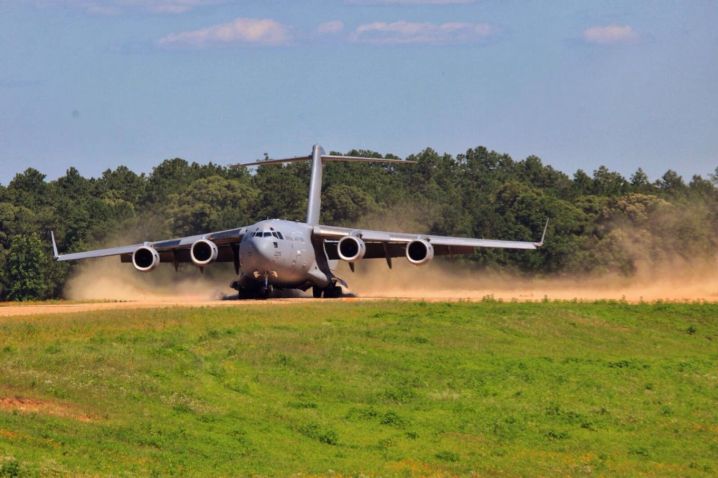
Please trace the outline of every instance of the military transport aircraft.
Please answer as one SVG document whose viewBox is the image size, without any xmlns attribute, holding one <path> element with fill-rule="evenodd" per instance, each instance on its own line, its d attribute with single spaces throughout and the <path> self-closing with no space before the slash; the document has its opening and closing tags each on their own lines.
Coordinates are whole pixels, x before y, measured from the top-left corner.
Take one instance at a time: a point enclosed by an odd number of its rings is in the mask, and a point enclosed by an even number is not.
<svg viewBox="0 0 718 478">
<path fill-rule="evenodd" d="M 248 226 L 217 232 L 210 232 L 186 237 L 76 253 L 59 254 L 54 236 L 51 232 L 54 257 L 59 261 L 71 261 L 119 255 L 122 262 L 131 262 L 138 271 L 149 272 L 162 263 L 192 263 L 202 269 L 213 262 L 233 262 L 238 279 L 230 285 L 239 291 L 239 297 L 267 298 L 272 294 L 274 289 L 312 289 L 314 297 L 334 298 L 342 295 L 342 286 L 347 289 L 347 284 L 334 273 L 338 260 L 346 261 L 353 271 L 356 262 L 366 259 L 384 258 L 391 269 L 393 258 L 403 256 L 411 263 L 418 266 L 428 263 L 436 255 L 464 254 L 479 248 L 535 249 L 543 245 L 546 227 L 539 242 L 494 240 L 379 231 L 319 225 L 323 167 L 325 163 L 338 161 L 351 162 L 375 162 L 404 164 L 412 162 L 398 159 L 385 159 L 328 155 L 320 145 L 314 145 L 311 155 L 282 159 L 273 159 L 237 165 L 241 167 L 311 161 L 311 174 L 306 221 L 302 223 L 276 219 L 264 220 Z"/>
</svg>

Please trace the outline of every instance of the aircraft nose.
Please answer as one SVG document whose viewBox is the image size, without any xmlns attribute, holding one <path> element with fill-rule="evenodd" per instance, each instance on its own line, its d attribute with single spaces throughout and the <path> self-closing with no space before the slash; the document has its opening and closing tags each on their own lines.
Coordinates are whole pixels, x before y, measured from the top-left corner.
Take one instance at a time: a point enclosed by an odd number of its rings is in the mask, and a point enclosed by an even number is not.
<svg viewBox="0 0 718 478">
<path fill-rule="evenodd" d="M 252 238 L 253 245 L 257 255 L 263 258 L 270 258 L 272 255 L 272 247 L 273 249 L 272 241 L 268 238 L 254 237 L 256 238 Z"/>
</svg>

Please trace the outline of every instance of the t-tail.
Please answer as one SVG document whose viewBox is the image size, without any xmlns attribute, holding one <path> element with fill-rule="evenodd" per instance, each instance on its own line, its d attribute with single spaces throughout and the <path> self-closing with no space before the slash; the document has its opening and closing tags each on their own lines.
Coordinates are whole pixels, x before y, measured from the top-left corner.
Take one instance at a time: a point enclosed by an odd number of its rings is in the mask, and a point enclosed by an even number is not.
<svg viewBox="0 0 718 478">
<path fill-rule="evenodd" d="M 278 164 L 302 161 L 311 161 L 311 172 L 306 223 L 310 225 L 315 225 L 319 224 L 321 209 L 321 199 L 323 167 L 326 162 L 363 162 L 386 163 L 397 163 L 406 164 L 416 162 L 399 159 L 391 159 L 336 155 L 326 154 L 324 149 L 318 144 L 313 146 L 311 155 L 279 159 L 271 159 L 259 161 L 251 163 L 245 163 L 234 165 L 234 167 L 242 167 Z"/>
</svg>

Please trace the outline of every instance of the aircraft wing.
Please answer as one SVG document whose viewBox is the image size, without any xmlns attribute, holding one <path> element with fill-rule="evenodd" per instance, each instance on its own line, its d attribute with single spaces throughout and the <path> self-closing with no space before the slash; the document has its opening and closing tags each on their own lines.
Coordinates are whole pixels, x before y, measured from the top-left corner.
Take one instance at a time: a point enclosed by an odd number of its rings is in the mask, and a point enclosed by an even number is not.
<svg viewBox="0 0 718 478">
<path fill-rule="evenodd" d="M 157 250 L 160 255 L 160 262 L 191 262 L 189 250 L 192 244 L 200 239 L 206 239 L 215 243 L 218 247 L 219 253 L 216 261 L 227 262 L 234 260 L 233 246 L 239 243 L 244 233 L 245 227 L 227 230 L 152 242 L 147 242 L 130 245 L 64 254 L 59 254 L 53 233 L 51 232 L 54 256 L 57 261 L 72 261 L 112 256 L 121 256 L 122 262 L 130 262 L 132 254 L 139 248 L 149 246 Z"/>
<path fill-rule="evenodd" d="M 399 257 L 405 254 L 406 245 L 415 240 L 423 239 L 432 244 L 436 255 L 467 254 L 474 252 L 478 248 L 495 248 L 528 250 L 537 249 L 543 245 L 548 222 L 547 222 L 539 242 L 485 239 L 391 232 L 337 227 L 319 225 L 314 228 L 314 235 L 324 239 L 329 259 L 337 259 L 336 244 L 343 237 L 353 235 L 361 238 L 366 244 L 366 250 L 365 258 L 376 258 Z"/>
</svg>

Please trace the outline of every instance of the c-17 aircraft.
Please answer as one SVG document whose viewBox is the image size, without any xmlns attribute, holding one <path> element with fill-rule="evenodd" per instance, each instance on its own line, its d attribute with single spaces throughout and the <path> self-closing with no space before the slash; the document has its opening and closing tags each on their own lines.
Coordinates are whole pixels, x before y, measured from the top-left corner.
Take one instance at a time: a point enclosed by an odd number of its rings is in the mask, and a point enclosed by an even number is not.
<svg viewBox="0 0 718 478">
<path fill-rule="evenodd" d="M 239 298 L 267 298 L 273 294 L 274 289 L 298 289 L 305 291 L 311 288 L 314 297 L 334 298 L 343 295 L 342 286 L 349 286 L 334 273 L 339 260 L 346 261 L 353 272 L 355 263 L 367 259 L 385 259 L 391 269 L 392 258 L 404 256 L 411 263 L 418 266 L 428 263 L 437 255 L 463 254 L 472 253 L 476 248 L 537 249 L 543 245 L 546 227 L 539 242 L 495 240 L 380 231 L 319 225 L 323 166 L 331 162 L 372 162 L 406 164 L 413 161 L 335 155 L 327 154 L 321 146 L 314 145 L 311 155 L 280 159 L 272 159 L 236 165 L 242 167 L 279 164 L 302 161 L 311 161 L 311 174 L 306 222 L 298 222 L 276 219 L 268 219 L 248 226 L 185 237 L 69 254 L 59 254 L 54 236 L 51 232 L 54 257 L 59 261 L 72 261 L 119 255 L 122 262 L 131 262 L 138 271 L 145 272 L 153 270 L 161 263 L 173 263 L 176 269 L 180 263 L 192 263 L 201 269 L 214 262 L 233 262 L 238 279 L 230 285 L 239 292 Z"/>
</svg>

